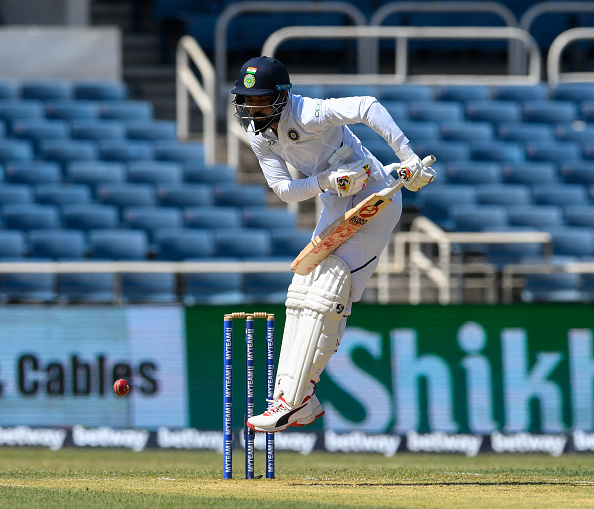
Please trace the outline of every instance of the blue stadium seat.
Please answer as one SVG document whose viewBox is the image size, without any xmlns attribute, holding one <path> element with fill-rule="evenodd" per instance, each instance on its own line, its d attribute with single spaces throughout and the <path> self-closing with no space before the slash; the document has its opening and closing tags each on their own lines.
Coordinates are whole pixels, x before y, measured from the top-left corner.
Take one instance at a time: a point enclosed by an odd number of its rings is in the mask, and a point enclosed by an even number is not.
<svg viewBox="0 0 594 509">
<path fill-rule="evenodd" d="M 555 135 L 560 141 L 568 141 L 587 142 L 594 139 L 594 125 L 590 125 L 580 122 L 574 122 L 569 124 L 557 124 L 554 129 Z"/>
<path fill-rule="evenodd" d="M 150 243 L 154 243 L 154 232 L 159 229 L 168 228 L 181 228 L 183 223 L 182 220 L 182 213 L 179 209 L 171 207 L 161 207 L 156 206 L 152 207 L 129 207 L 125 208 L 122 215 L 125 227 L 132 229 L 145 231 L 148 235 Z"/>
<path fill-rule="evenodd" d="M 3 224 L 6 229 L 10 229 L 27 231 L 37 229 L 54 229 L 60 226 L 58 207 L 51 205 L 44 205 L 33 203 L 29 204 L 24 203 L 20 204 L 8 204 L 2 207 L 2 212 Z"/>
<path fill-rule="evenodd" d="M 567 184 L 551 187 L 549 184 L 535 183 L 532 188 L 535 204 L 540 205 L 554 205 L 563 207 L 571 205 L 585 205 L 589 202 L 587 190 L 584 186 L 577 184 Z"/>
<path fill-rule="evenodd" d="M 172 183 L 174 184 L 168 184 L 157 186 L 157 195 L 160 205 L 164 206 L 185 208 L 189 207 L 210 206 L 214 205 L 213 191 L 210 185 L 204 184 Z"/>
<path fill-rule="evenodd" d="M 476 204 L 476 192 L 474 187 L 470 185 L 455 185 L 445 184 L 440 186 L 427 186 L 423 190 L 423 194 L 420 206 L 422 214 L 443 228 L 450 229 L 453 227 L 453 220 L 447 215 L 451 205 Z"/>
<path fill-rule="evenodd" d="M 203 161 L 205 156 L 203 144 L 191 142 L 184 142 L 173 140 L 155 141 L 155 158 L 164 161 L 177 161 L 181 162 L 194 161 Z"/>
<path fill-rule="evenodd" d="M 435 155 L 436 158 L 439 163 L 445 163 L 469 160 L 471 155 L 469 145 L 467 142 L 459 141 L 441 141 L 437 142 L 427 141 L 429 142 L 420 141 L 414 143 L 415 150 L 421 158 L 431 154 Z M 384 143 L 393 153 L 393 150 L 384 142 Z"/>
<path fill-rule="evenodd" d="M 87 250 L 87 246 L 85 236 L 83 232 L 79 230 L 33 230 L 28 233 L 27 238 L 31 256 L 37 258 L 45 258 L 53 260 L 80 260 L 85 257 Z"/>
<path fill-rule="evenodd" d="M 25 184 L 6 184 L 2 183 L 0 186 L 0 206 L 15 203 L 32 203 L 34 200 L 33 188 L 29 185 Z"/>
<path fill-rule="evenodd" d="M 578 117 L 578 109 L 575 103 L 568 101 L 525 101 L 522 107 L 522 114 L 524 122 L 562 123 L 575 121 Z"/>
<path fill-rule="evenodd" d="M 460 231 L 475 232 L 484 231 L 490 231 L 492 228 L 506 226 L 508 225 L 508 219 L 506 207 L 499 205 L 487 205 L 467 204 L 465 205 L 455 205 L 450 208 L 448 213 L 453 222 L 453 231 Z"/>
<path fill-rule="evenodd" d="M 435 92 L 432 86 L 425 85 L 399 84 L 401 85 L 386 85 L 381 87 L 379 92 L 381 101 L 391 100 L 407 102 L 414 101 L 431 101 L 435 99 Z"/>
<path fill-rule="evenodd" d="M 448 183 L 453 184 L 496 184 L 501 182 L 501 165 L 493 162 L 484 162 L 478 163 L 470 161 L 460 161 L 451 163 L 447 165 L 445 173 Z"/>
<path fill-rule="evenodd" d="M 13 161 L 28 161 L 34 159 L 34 152 L 32 143 L 27 140 L 22 140 L 6 138 L 0 140 L 0 162 Z"/>
<path fill-rule="evenodd" d="M 568 206 L 564 209 L 565 220 L 568 226 L 575 227 L 585 227 L 594 228 L 594 206 L 590 205 L 574 205 Z"/>
<path fill-rule="evenodd" d="M 394 101 L 383 101 L 382 104 L 388 112 L 397 122 L 404 121 L 409 119 L 409 109 L 407 104 L 402 102 Z"/>
<path fill-rule="evenodd" d="M 128 162 L 127 179 L 130 182 L 145 183 L 157 185 L 160 184 L 177 184 L 181 182 L 183 177 L 181 164 L 175 162 L 163 161 L 132 161 Z"/>
<path fill-rule="evenodd" d="M 463 107 L 460 103 L 454 102 L 424 102 L 412 101 L 414 102 L 409 103 L 409 119 L 417 121 L 453 122 L 464 120 Z"/>
<path fill-rule="evenodd" d="M 17 99 L 20 93 L 20 86 L 15 80 L 5 79 L 0 79 L 0 100 L 9 99 Z"/>
<path fill-rule="evenodd" d="M 24 257 L 27 253 L 27 246 L 24 232 L 15 230 L 0 230 L 0 259 L 3 260 L 7 258 L 16 259 Z"/>
<path fill-rule="evenodd" d="M 583 121 L 590 123 L 594 122 L 594 100 L 583 101 L 580 105 L 580 111 Z M 0 117 L 2 117 L 2 110 L 0 105 Z M 1 100 L 0 103 L 1 105 Z"/>
<path fill-rule="evenodd" d="M 590 257 L 594 256 L 594 231 L 588 227 L 566 227 L 550 229 L 553 242 L 553 251 L 554 255 L 564 255 L 582 257 Z"/>
<path fill-rule="evenodd" d="M 155 231 L 155 239 L 157 247 L 157 255 L 159 260 L 176 261 L 181 261 L 191 259 L 208 258 L 214 255 L 214 238 L 213 234 L 210 230 L 182 229 L 174 230 L 168 229 Z"/>
<path fill-rule="evenodd" d="M 71 134 L 72 138 L 77 139 L 100 141 L 110 139 L 124 139 L 126 136 L 126 129 L 125 125 L 122 121 L 112 120 L 88 119 L 83 119 L 79 120 L 73 120 L 71 124 L 72 131 Z"/>
<path fill-rule="evenodd" d="M 441 137 L 445 140 L 464 141 L 492 141 L 494 137 L 494 130 L 492 124 L 487 122 L 463 122 L 448 122 L 441 125 L 440 132 Z"/>
<path fill-rule="evenodd" d="M 74 100 L 57 100 L 47 102 L 45 106 L 45 117 L 52 119 L 62 119 L 66 120 L 85 119 L 96 119 L 99 115 L 99 108 L 96 102 L 92 101 Z"/>
<path fill-rule="evenodd" d="M 506 162 L 502 164 L 502 179 L 504 183 L 513 184 L 524 184 L 531 185 L 536 182 L 545 183 L 555 183 L 559 181 L 556 165 L 554 163 L 542 161 L 540 162 L 527 161 L 523 162 Z"/>
<path fill-rule="evenodd" d="M 581 159 L 581 146 L 576 142 L 568 142 L 559 141 L 555 142 L 547 141 L 533 141 L 527 143 L 525 147 L 525 152 L 528 159 L 534 161 L 549 161 L 557 163 L 565 163 L 571 160 L 577 160 Z"/>
<path fill-rule="evenodd" d="M 199 273 L 187 274 L 184 276 L 183 295 L 183 300 L 185 305 L 208 304 L 239 304 L 244 302 L 243 285 L 243 275 L 238 272 L 211 272 L 209 273 Z M 230 261 L 218 259 L 217 261 Z M 197 261 L 205 261 L 201 259 Z"/>
<path fill-rule="evenodd" d="M 44 160 L 58 162 L 65 168 L 69 162 L 82 161 L 96 160 L 98 157 L 98 151 L 95 142 L 87 140 L 53 139 L 40 141 L 40 152 L 41 156 Z"/>
<path fill-rule="evenodd" d="M 277 229 L 288 230 L 292 231 L 295 230 L 297 223 L 296 215 L 285 208 L 259 207 L 245 207 L 242 212 L 242 218 L 243 226 L 249 228 L 262 228 L 270 230 Z"/>
<path fill-rule="evenodd" d="M 523 146 L 519 143 L 508 141 L 476 141 L 470 143 L 470 153 L 473 160 L 478 161 L 488 161 L 511 162 L 522 161 L 525 159 Z"/>
<path fill-rule="evenodd" d="M 356 124 L 350 124 L 346 127 L 361 141 L 364 146 L 366 146 L 370 140 L 375 142 L 379 140 L 383 140 L 379 134 L 365 124 L 360 123 Z M 402 126 L 400 121 L 397 122 L 400 128 L 404 130 Z M 410 137 L 414 140 L 414 135 Z"/>
<path fill-rule="evenodd" d="M 286 231 L 288 230 L 275 230 L 271 232 L 272 234 L 272 249 L 274 257 L 284 257 L 295 258 L 309 243 L 312 235 L 310 231 L 300 230 Z"/>
<path fill-rule="evenodd" d="M 280 304 L 284 303 L 287 297 L 287 290 L 292 281 L 293 273 L 289 271 L 282 273 L 273 273 L 269 272 L 255 273 L 246 273 L 244 276 L 244 287 L 245 301 L 251 303 L 271 303 Z"/>
<path fill-rule="evenodd" d="M 185 161 L 183 164 L 183 179 L 185 182 L 204 183 L 216 184 L 227 183 L 231 183 L 235 182 L 236 174 L 234 170 L 228 166 L 219 164 L 211 166 L 206 166 L 202 161 Z"/>
<path fill-rule="evenodd" d="M 127 137 L 130 139 L 147 140 L 173 140 L 177 139 L 176 123 L 168 120 L 154 120 L 150 121 L 142 120 L 132 120 L 127 123 L 126 128 Z"/>
<path fill-rule="evenodd" d="M 214 201 L 217 206 L 232 206 L 241 207 L 266 206 L 266 189 L 263 185 L 255 184 L 222 184 L 213 186 Z"/>
<path fill-rule="evenodd" d="M 476 185 L 476 195 L 477 203 L 484 205 L 527 205 L 532 203 L 531 189 L 528 185 L 520 184 L 491 184 L 487 183 L 481 184 Z"/>
<path fill-rule="evenodd" d="M 220 257 L 230 257 L 243 259 L 248 258 L 266 258 L 271 256 L 272 252 L 271 232 L 263 229 L 249 228 L 238 228 L 230 229 L 217 229 L 215 232 L 215 256 Z"/>
<path fill-rule="evenodd" d="M 505 141 L 523 142 L 553 140 L 554 138 L 554 130 L 553 126 L 545 124 L 515 123 L 504 123 L 497 126 L 497 134 L 499 138 Z"/>
<path fill-rule="evenodd" d="M 495 244 L 486 244 L 485 257 L 487 262 L 494 264 L 500 269 L 507 264 L 518 264 L 527 259 L 543 262 L 543 246 L 538 243 L 499 243 Z M 534 232 L 539 230 L 535 228 L 526 226 L 505 226 L 501 227 L 492 227 L 489 231 L 496 232 Z"/>
<path fill-rule="evenodd" d="M 43 102 L 39 101 L 31 101 L 8 99 L 2 99 L 0 102 L 0 118 L 10 125 L 17 120 L 36 118 L 41 120 L 45 115 L 45 107 Z"/>
<path fill-rule="evenodd" d="M 60 303 L 99 303 L 106 304 L 114 302 L 115 294 L 115 277 L 113 273 L 63 273 L 58 276 L 57 294 L 57 298 Z"/>
<path fill-rule="evenodd" d="M 223 228 L 228 228 L 232 229 L 241 227 L 241 209 L 237 207 L 205 206 L 198 206 L 196 207 L 187 207 L 184 211 L 184 224 L 186 228 L 212 229 Z"/>
<path fill-rule="evenodd" d="M 88 80 L 90 81 L 78 82 L 73 83 L 73 95 L 75 99 L 107 101 L 114 100 L 125 100 L 128 92 L 126 84 L 122 82 L 94 81 Z"/>
<path fill-rule="evenodd" d="M 99 116 L 104 119 L 135 120 L 152 120 L 153 116 L 153 107 L 151 103 L 147 101 L 112 100 L 111 100 L 107 101 L 103 101 L 99 103 Z"/>
<path fill-rule="evenodd" d="M 73 87 L 71 81 L 48 79 L 46 80 L 29 80 L 21 82 L 21 97 L 26 100 L 46 100 L 71 99 L 73 95 Z"/>
<path fill-rule="evenodd" d="M 575 83 L 563 82 L 551 87 L 550 92 L 551 99 L 558 101 L 574 101 L 578 102 L 590 100 L 594 100 L 594 86 L 590 83 Z"/>
<path fill-rule="evenodd" d="M 398 162 L 398 159 L 393 150 L 386 142 L 385 140 L 380 137 L 372 139 L 367 139 L 364 144 L 365 148 L 370 152 L 384 165 L 387 165 L 393 163 Z M 419 152 L 416 141 L 414 145 L 416 151 Z"/>
<path fill-rule="evenodd" d="M 296 84 L 291 90 L 292 94 L 299 95 L 303 97 L 316 98 L 322 98 L 327 97 L 323 86 L 319 85 L 314 85 Z"/>
<path fill-rule="evenodd" d="M 100 185 L 105 184 L 115 184 L 125 182 L 126 177 L 125 166 L 123 163 L 115 162 L 93 161 L 77 161 L 69 163 L 66 167 L 65 181 L 75 184 L 85 184 L 95 188 Z"/>
<path fill-rule="evenodd" d="M 101 160 L 109 161 L 130 162 L 134 161 L 151 160 L 154 158 L 155 152 L 153 143 L 145 140 L 111 139 L 99 142 L 99 152 Z"/>
<path fill-rule="evenodd" d="M 340 98 L 347 97 L 368 96 L 377 97 L 379 94 L 379 90 L 378 86 L 368 85 L 332 84 L 325 86 L 325 94 L 326 98 Z"/>
<path fill-rule="evenodd" d="M 116 229 L 119 225 L 118 210 L 116 206 L 95 204 L 79 204 L 65 205 L 62 209 L 62 221 L 65 228 L 81 230 L 86 231 L 102 229 Z"/>
<path fill-rule="evenodd" d="M 584 158 L 591 160 L 593 160 L 594 158 L 594 143 L 586 142 L 582 145 L 583 150 L 583 154 Z"/>
<path fill-rule="evenodd" d="M 109 205 L 114 205 L 121 209 L 122 208 L 136 206 L 152 206 L 156 205 L 156 195 L 154 186 L 148 184 L 134 183 L 115 183 L 111 184 L 102 184 L 97 189 L 97 197 L 101 203 Z"/>
<path fill-rule="evenodd" d="M 484 85 L 444 85 L 436 88 L 436 98 L 441 101 L 455 101 L 460 102 L 489 100 L 491 96 L 490 88 Z"/>
<path fill-rule="evenodd" d="M 148 238 L 146 232 L 138 230 L 109 230 L 92 230 L 88 233 L 89 249 L 92 258 L 114 260 L 143 260 L 147 258 L 148 250 Z"/>
<path fill-rule="evenodd" d="M 528 226 L 543 230 L 547 230 L 551 228 L 562 226 L 564 223 L 563 213 L 561 208 L 553 205 L 512 205 L 508 207 L 509 217 L 509 221 L 510 225 L 519 226 Z"/>
<path fill-rule="evenodd" d="M 35 160 L 30 161 L 14 161 L 6 164 L 4 170 L 4 179 L 6 183 L 38 184 L 43 183 L 59 183 L 62 177 L 60 167 L 57 163 Z"/>
<path fill-rule="evenodd" d="M 472 101 L 466 103 L 465 112 L 466 119 L 470 121 L 487 121 L 496 123 L 507 122 L 520 122 L 522 119 L 522 114 L 521 105 L 514 101 Z"/>
<path fill-rule="evenodd" d="M 582 296 L 580 289 L 580 274 L 562 273 L 555 274 L 527 274 L 525 277 L 525 283 L 521 295 L 522 301 L 527 302 L 579 302 Z"/>
<path fill-rule="evenodd" d="M 544 100 L 548 98 L 549 91 L 547 85 L 543 83 L 532 85 L 510 85 L 496 86 L 492 88 L 492 99 L 499 101 L 516 101 L 539 100 Z"/>
<path fill-rule="evenodd" d="M 428 122 L 401 121 L 398 119 L 396 120 L 398 125 L 407 137 L 413 143 L 417 140 L 427 141 L 434 140 L 438 140 L 440 137 L 439 123 Z M 363 124 L 356 124 L 364 127 L 376 136 L 379 136 L 376 132 Z"/>
<path fill-rule="evenodd" d="M 173 273 L 123 273 L 121 276 L 121 287 L 123 303 L 171 303 L 176 302 L 177 298 L 176 291 L 176 275 Z"/>
<path fill-rule="evenodd" d="M 54 301 L 56 296 L 56 275 L 53 273 L 9 273 L 0 275 L 0 302 L 5 303 L 46 303 Z M 2 261 L 35 262 L 42 262 L 49 261 L 46 259 L 21 258 L 13 259 L 7 259 Z"/>
<path fill-rule="evenodd" d="M 33 119 L 23 119 L 14 121 L 12 125 L 12 133 L 17 138 L 27 140 L 33 143 L 33 146 L 36 152 L 39 152 L 40 142 L 46 139 L 67 139 L 70 135 L 70 126 L 67 121 L 61 120 Z"/>
<path fill-rule="evenodd" d="M 83 204 L 91 202 L 91 192 L 88 186 L 80 184 L 65 185 L 61 184 L 39 184 L 35 189 L 36 203 L 55 205 L 61 207 L 72 204 Z"/>
</svg>

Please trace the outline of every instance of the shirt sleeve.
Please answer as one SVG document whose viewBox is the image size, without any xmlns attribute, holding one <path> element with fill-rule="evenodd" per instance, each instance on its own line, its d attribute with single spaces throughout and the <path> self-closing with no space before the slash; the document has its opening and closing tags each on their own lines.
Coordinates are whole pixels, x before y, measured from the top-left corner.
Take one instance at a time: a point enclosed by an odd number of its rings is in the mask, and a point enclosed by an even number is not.
<svg viewBox="0 0 594 509">
<path fill-rule="evenodd" d="M 322 192 L 317 181 L 317 175 L 305 178 L 294 180 L 284 160 L 270 149 L 265 141 L 255 140 L 255 135 L 250 134 L 250 142 L 253 150 L 258 159 L 260 165 L 268 185 L 282 201 L 289 203 L 307 200 L 317 195 Z"/>
</svg>

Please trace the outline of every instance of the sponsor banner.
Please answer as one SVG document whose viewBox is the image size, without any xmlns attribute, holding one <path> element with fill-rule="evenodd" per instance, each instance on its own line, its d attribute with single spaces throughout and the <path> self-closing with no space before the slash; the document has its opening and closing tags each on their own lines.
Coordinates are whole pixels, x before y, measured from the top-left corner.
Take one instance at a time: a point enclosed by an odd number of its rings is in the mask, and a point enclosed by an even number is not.
<svg viewBox="0 0 594 509">
<path fill-rule="evenodd" d="M 188 427 L 186 357 L 183 309 L 179 307 L 132 306 L 128 307 L 65 307 L 11 306 L 0 308 L 0 426 L 60 427 L 77 425 L 156 429 L 160 426 Z M 125 378 L 133 388 L 127 397 L 118 397 L 112 390 L 113 381 Z"/>
<path fill-rule="evenodd" d="M 413 431 L 405 435 L 369 434 L 358 431 L 350 433 L 289 431 L 275 434 L 275 448 L 276 452 L 287 451 L 308 455 L 315 451 L 326 452 L 379 454 L 390 457 L 400 453 L 436 453 L 461 454 L 471 457 L 481 453 L 520 454 L 548 454 L 555 457 L 567 452 L 584 453 L 594 453 L 594 433 L 578 431 L 565 435 L 542 435 L 529 433 L 503 434 L 496 432 L 486 435 L 448 434 L 439 432 L 420 434 Z M 121 429 L 109 427 L 90 428 L 77 425 L 71 428 L 34 428 L 26 426 L 0 427 L 0 446 L 23 446 L 46 447 L 53 450 L 58 450 L 64 447 L 91 448 L 112 448 L 127 449 L 137 452 L 147 449 L 198 450 L 216 451 L 222 454 L 223 432 L 203 431 L 192 428 L 174 429 L 162 427 L 155 431 L 140 429 Z M 234 434 L 234 451 L 244 451 L 243 429 Z M 255 439 L 255 450 L 265 451 L 265 434 L 256 434 Z"/>
</svg>

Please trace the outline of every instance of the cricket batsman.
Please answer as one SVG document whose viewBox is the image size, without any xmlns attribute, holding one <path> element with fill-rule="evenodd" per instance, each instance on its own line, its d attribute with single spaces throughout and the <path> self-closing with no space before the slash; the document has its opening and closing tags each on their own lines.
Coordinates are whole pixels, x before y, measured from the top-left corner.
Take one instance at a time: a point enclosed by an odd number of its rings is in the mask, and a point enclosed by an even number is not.
<svg viewBox="0 0 594 509">
<path fill-rule="evenodd" d="M 274 58 L 264 56 L 250 59 L 242 66 L 233 91 L 236 116 L 248 134 L 251 147 L 258 159 L 268 185 L 282 201 L 289 202 L 306 200 L 320 194 L 323 207 L 312 238 L 371 194 L 384 188 L 393 180 L 389 172 L 399 166 L 398 174 L 408 190 L 417 191 L 434 179 L 435 172 L 424 165 L 409 145 L 409 141 L 384 107 L 373 97 L 351 97 L 327 99 L 308 98 L 292 94 L 289 74 L 283 64 Z M 401 215 L 403 198 L 398 190 L 387 208 L 339 247 L 308 275 L 295 274 L 288 290 L 286 305 L 286 319 L 275 383 L 274 400 L 266 412 L 249 418 L 248 426 L 258 432 L 275 432 L 312 423 L 325 412 L 315 393 L 316 384 L 329 359 L 339 346 L 353 302 L 359 300 Z M 384 167 L 350 130 L 348 124 L 364 123 L 382 136 L 402 163 Z M 306 178 L 293 179 L 287 167 L 287 162 L 302 173 Z"/>
</svg>

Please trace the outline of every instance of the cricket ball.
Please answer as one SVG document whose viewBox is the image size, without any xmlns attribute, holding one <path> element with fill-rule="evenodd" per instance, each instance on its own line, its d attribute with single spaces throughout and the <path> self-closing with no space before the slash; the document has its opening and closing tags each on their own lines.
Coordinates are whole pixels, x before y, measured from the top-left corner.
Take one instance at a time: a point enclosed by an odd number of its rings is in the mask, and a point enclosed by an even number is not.
<svg viewBox="0 0 594 509">
<path fill-rule="evenodd" d="M 125 396 L 129 393 L 130 389 L 130 387 L 127 381 L 123 379 L 119 379 L 114 382 L 113 389 L 116 394 L 121 397 Z"/>
</svg>

